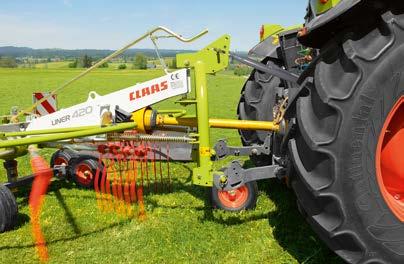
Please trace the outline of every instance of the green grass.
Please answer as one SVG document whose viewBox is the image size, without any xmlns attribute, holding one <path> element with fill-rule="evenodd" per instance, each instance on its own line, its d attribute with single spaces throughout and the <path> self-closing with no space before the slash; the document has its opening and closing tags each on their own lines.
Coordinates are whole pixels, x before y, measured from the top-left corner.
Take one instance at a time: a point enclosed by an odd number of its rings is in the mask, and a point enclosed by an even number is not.
<svg viewBox="0 0 404 264">
<path fill-rule="evenodd" d="M 101 212 L 97 209 L 94 192 L 79 189 L 73 184 L 55 181 L 51 186 L 44 205 L 41 220 L 50 253 L 50 263 L 230 263 L 342 263 L 339 259 L 320 241 L 297 211 L 294 195 L 291 190 L 274 180 L 260 183 L 260 193 L 256 210 L 238 213 L 229 213 L 213 210 L 206 205 L 206 190 L 190 184 L 190 171 L 195 163 L 173 165 L 173 192 L 168 194 L 151 194 L 146 196 L 147 219 L 141 223 L 137 218 L 130 220 L 111 214 Z M 28 106 L 31 102 L 31 93 L 35 91 L 45 91 L 53 89 L 80 71 L 75 69 L 0 69 L 0 113 L 7 113 L 11 106 Z M 60 107 L 65 107 L 86 100 L 89 91 L 94 90 L 102 95 L 161 75 L 161 71 L 146 71 L 99 69 L 58 96 Z M 17 229 L 0 235 L 0 259 L 2 263 L 38 263 L 31 235 L 27 197 L 29 190 L 21 189 L 16 193 L 20 211 Z M 230 75 L 220 74 L 208 79 L 210 111 L 212 117 L 227 118 L 236 118 L 236 107 L 241 87 L 246 78 Z M 236 131 L 213 130 L 212 139 L 227 138 L 231 144 L 239 144 L 239 138 Z M 26 158 L 19 158 L 19 170 L 22 175 L 31 173 Z M 172 100 L 159 104 L 158 108 L 173 108 Z M 0 182 L 5 180 L 4 170 L 0 170 Z M 44 151 L 44 156 L 49 157 L 50 151 Z"/>
<path fill-rule="evenodd" d="M 68 64 L 72 61 L 61 61 L 57 62 L 53 62 L 41 63 L 35 64 L 35 68 L 42 69 L 59 69 L 68 68 Z"/>
<path fill-rule="evenodd" d="M 36 69 L 69 69 L 68 65 L 73 61 L 59 61 L 57 62 L 48 62 L 33 64 L 32 66 Z M 108 69 L 111 70 L 117 70 L 119 65 L 124 64 L 127 66 L 127 69 L 131 69 L 133 65 L 133 62 L 109 62 L 108 65 Z M 148 63 L 153 63 L 159 67 L 161 67 L 161 63 L 160 60 L 156 59 L 151 59 L 153 60 L 148 60 Z M 164 58 L 164 60 L 167 66 L 171 66 L 173 58 L 169 57 L 168 58 Z M 30 67 L 26 64 L 22 65 L 20 65 L 19 68 L 28 68 Z"/>
</svg>

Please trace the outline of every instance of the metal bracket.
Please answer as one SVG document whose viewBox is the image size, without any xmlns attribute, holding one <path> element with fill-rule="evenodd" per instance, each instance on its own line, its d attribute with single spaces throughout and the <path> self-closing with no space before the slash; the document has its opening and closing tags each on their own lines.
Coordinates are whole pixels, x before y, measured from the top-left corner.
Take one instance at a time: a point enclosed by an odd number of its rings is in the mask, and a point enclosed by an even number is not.
<svg viewBox="0 0 404 264">
<path fill-rule="evenodd" d="M 157 39 L 162 37 L 157 36 L 153 36 L 151 33 L 150 38 L 154 46 L 155 51 L 158 58 L 162 67 L 166 74 L 169 74 L 168 68 L 164 60 L 160 54 L 160 51 L 157 44 Z M 173 37 L 171 36 L 165 36 L 168 37 Z"/>
<path fill-rule="evenodd" d="M 19 187 L 26 186 L 32 184 L 33 180 L 35 179 L 35 175 L 30 175 L 22 177 L 21 177 L 17 179 L 17 180 L 13 182 L 9 182 L 3 183 L 3 185 L 10 189 L 18 188 Z M 65 179 L 66 175 L 66 166 L 64 165 L 55 165 L 53 169 L 50 169 L 53 171 L 54 175 L 56 175 L 58 179 Z"/>
<path fill-rule="evenodd" d="M 297 83 L 299 78 L 299 76 L 284 69 L 275 65 L 266 65 L 260 62 L 254 60 L 250 58 L 244 58 L 239 56 L 234 53 L 230 52 L 229 56 L 238 61 L 241 63 L 263 72 L 268 73 L 277 77 L 283 80 L 293 83 Z"/>
<path fill-rule="evenodd" d="M 269 155 L 271 150 L 271 138 L 269 135 L 265 140 L 263 145 L 257 145 L 237 147 L 227 145 L 227 141 L 223 139 L 220 140 L 215 144 L 214 149 L 216 153 L 214 158 L 217 160 L 220 160 L 225 158 L 229 156 L 243 156 L 260 155 L 262 154 Z"/>
<path fill-rule="evenodd" d="M 60 179 L 65 179 L 67 174 L 66 171 L 67 171 L 66 169 L 66 165 L 55 165 L 53 168 L 54 175 L 58 177 Z"/>
<path fill-rule="evenodd" d="M 225 168 L 222 175 L 218 173 L 214 174 L 213 179 L 215 187 L 224 191 L 229 191 L 237 189 L 245 185 L 246 183 L 265 179 L 276 178 L 278 177 L 277 174 L 282 173 L 283 167 L 276 165 L 266 166 L 247 169 L 244 169 L 239 161 L 232 161 L 229 167 Z"/>
<path fill-rule="evenodd" d="M 204 48 L 199 51 L 195 53 L 187 53 L 177 54 L 177 65 L 179 68 L 184 67 L 191 68 L 195 67 L 196 63 L 201 61 L 205 63 L 205 73 L 210 74 L 214 74 L 224 69 L 228 66 L 229 62 L 230 39 L 230 35 L 223 35 L 223 36 Z"/>
</svg>

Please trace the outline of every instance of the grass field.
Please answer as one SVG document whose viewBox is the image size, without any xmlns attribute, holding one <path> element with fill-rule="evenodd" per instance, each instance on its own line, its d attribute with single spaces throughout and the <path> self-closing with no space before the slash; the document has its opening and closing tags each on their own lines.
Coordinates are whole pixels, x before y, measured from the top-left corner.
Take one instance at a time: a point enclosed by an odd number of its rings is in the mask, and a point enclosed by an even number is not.
<svg viewBox="0 0 404 264">
<path fill-rule="evenodd" d="M 171 194 L 152 194 L 145 197 L 147 212 L 147 219 L 141 223 L 138 219 L 126 219 L 115 215 L 100 212 L 96 206 L 95 192 L 79 189 L 73 184 L 57 181 L 53 182 L 47 195 L 41 219 L 51 258 L 50 263 L 342 263 L 339 259 L 319 240 L 298 212 L 292 191 L 276 181 L 260 182 L 260 193 L 256 210 L 238 213 L 229 213 L 213 210 L 206 205 L 206 189 L 190 185 L 190 171 L 195 164 L 175 164 L 174 169 L 175 179 L 173 184 L 174 190 Z M 31 93 L 35 91 L 46 91 L 51 90 L 76 74 L 81 70 L 49 68 L 47 69 L 0 69 L 0 114 L 7 113 L 11 106 L 28 106 L 31 102 Z M 145 71 L 100 69 L 80 81 L 58 96 L 59 106 L 64 107 L 86 100 L 89 91 L 94 90 L 102 94 L 162 75 L 160 71 Z M 0 263 L 38 263 L 32 238 L 27 201 L 28 190 L 20 189 L 17 194 L 20 213 L 18 225 L 15 230 L 0 235 Z M 229 118 L 236 118 L 235 110 L 240 90 L 245 78 L 227 74 L 220 74 L 208 79 L 210 99 L 210 112 L 212 117 Z M 231 144 L 239 144 L 237 131 L 214 130 L 212 134 L 213 139 L 227 138 Z M 26 158 L 19 158 L 19 170 L 22 175 L 31 173 Z M 160 104 L 158 108 L 173 108 L 172 100 Z M 0 181 L 5 181 L 5 173 L 0 169 Z M 49 157 L 50 151 L 44 151 L 44 155 Z"/>
<path fill-rule="evenodd" d="M 69 69 L 69 63 L 73 62 L 71 61 L 59 61 L 57 62 L 53 62 L 39 63 L 31 65 L 33 68 L 38 69 Z M 119 65 L 124 64 L 127 66 L 127 69 L 132 69 L 133 65 L 133 62 L 125 62 L 127 63 L 121 62 L 112 62 L 108 63 L 108 69 L 111 70 L 117 70 L 119 66 Z M 152 63 L 161 68 L 161 63 L 158 59 L 154 59 L 152 60 L 148 60 L 148 63 Z M 167 66 L 171 66 L 173 58 L 169 57 L 165 58 L 164 59 L 164 60 Z M 20 65 L 20 68 L 28 68 L 30 67 L 26 64 L 24 65 Z"/>
</svg>

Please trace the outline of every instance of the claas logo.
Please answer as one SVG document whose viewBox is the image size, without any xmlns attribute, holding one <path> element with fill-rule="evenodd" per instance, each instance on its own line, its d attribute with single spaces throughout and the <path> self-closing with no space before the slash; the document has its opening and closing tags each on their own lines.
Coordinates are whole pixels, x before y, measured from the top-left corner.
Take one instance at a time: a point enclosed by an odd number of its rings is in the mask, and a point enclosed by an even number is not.
<svg viewBox="0 0 404 264">
<path fill-rule="evenodd" d="M 168 83 L 167 81 L 163 81 L 159 84 L 154 84 L 148 87 L 145 87 L 143 88 L 130 93 L 129 96 L 130 101 L 132 101 L 158 93 L 167 89 L 168 89 Z"/>
</svg>

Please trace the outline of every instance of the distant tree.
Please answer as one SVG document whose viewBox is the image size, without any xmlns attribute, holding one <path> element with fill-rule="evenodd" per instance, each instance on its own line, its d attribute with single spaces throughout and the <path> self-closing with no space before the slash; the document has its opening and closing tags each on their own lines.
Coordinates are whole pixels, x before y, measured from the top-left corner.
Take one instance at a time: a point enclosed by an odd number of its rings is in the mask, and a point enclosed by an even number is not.
<svg viewBox="0 0 404 264">
<path fill-rule="evenodd" d="M 86 53 L 81 59 L 81 64 L 83 65 L 80 65 L 84 68 L 88 68 L 92 66 L 93 59 L 89 56 Z"/>
<path fill-rule="evenodd" d="M 70 68 L 77 68 L 78 66 L 78 61 L 76 58 L 75 60 L 69 63 L 68 66 Z"/>
<path fill-rule="evenodd" d="M 0 57 L 0 67 L 5 68 L 16 68 L 18 66 L 15 59 L 11 57 Z"/>
<path fill-rule="evenodd" d="M 234 74 L 238 76 L 245 76 L 250 74 L 251 73 L 251 69 L 249 67 L 243 66 L 237 65 L 239 66 L 236 66 L 234 70 Z"/>
<path fill-rule="evenodd" d="M 177 61 L 176 57 L 174 57 L 171 62 L 171 63 L 169 67 L 172 69 L 177 69 Z"/>
<path fill-rule="evenodd" d="M 123 70 L 127 68 L 126 64 L 120 64 L 118 67 L 119 70 Z"/>
<path fill-rule="evenodd" d="M 92 66 L 93 64 L 93 58 L 85 54 L 85 55 L 79 58 L 77 58 L 73 61 L 68 64 L 68 67 L 71 68 L 88 68 Z M 104 64 L 99 67 L 101 68 L 108 67 L 108 64 L 104 65 Z"/>
<path fill-rule="evenodd" d="M 105 62 L 98 67 L 99 68 L 108 68 L 109 66 L 108 62 Z"/>
<path fill-rule="evenodd" d="M 137 53 L 134 59 L 133 66 L 134 69 L 147 69 L 147 59 L 145 55 L 141 53 Z"/>
</svg>

